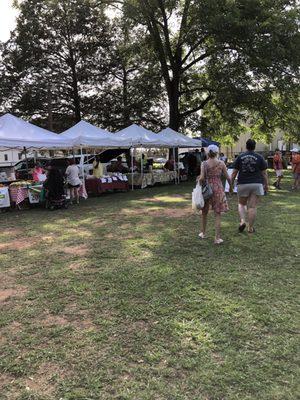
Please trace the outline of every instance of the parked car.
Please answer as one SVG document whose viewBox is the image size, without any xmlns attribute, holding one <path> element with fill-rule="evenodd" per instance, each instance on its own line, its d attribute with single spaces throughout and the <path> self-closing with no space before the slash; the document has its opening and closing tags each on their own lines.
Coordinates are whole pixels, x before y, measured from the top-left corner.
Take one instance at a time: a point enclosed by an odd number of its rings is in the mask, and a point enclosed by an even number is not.
<svg viewBox="0 0 300 400">
<path fill-rule="evenodd" d="M 33 179 L 32 178 L 31 170 L 34 168 L 35 161 L 33 157 L 29 157 L 28 159 L 27 157 L 28 167 L 28 171 L 27 169 L 27 165 L 26 160 L 23 159 L 15 164 L 14 169 L 16 177 L 16 179 L 21 180 Z M 40 163 L 41 167 L 44 168 L 51 163 L 51 158 L 41 157 L 36 157 L 36 162 Z"/>
<path fill-rule="evenodd" d="M 31 172 L 34 167 L 35 161 L 39 163 L 43 169 L 50 165 L 57 167 L 61 172 L 64 176 L 66 169 L 68 165 L 69 160 L 73 158 L 73 154 L 65 157 L 53 157 L 55 158 L 37 157 L 35 160 L 32 156 L 27 159 L 28 165 L 28 172 L 27 169 L 27 165 L 26 160 L 22 160 L 15 164 L 14 168 L 16 177 L 16 179 L 22 180 L 25 179 L 32 179 L 32 175 Z M 94 157 L 96 156 L 88 154 L 76 155 L 74 156 L 76 164 L 79 166 L 83 165 L 85 175 L 92 173 Z"/>
</svg>

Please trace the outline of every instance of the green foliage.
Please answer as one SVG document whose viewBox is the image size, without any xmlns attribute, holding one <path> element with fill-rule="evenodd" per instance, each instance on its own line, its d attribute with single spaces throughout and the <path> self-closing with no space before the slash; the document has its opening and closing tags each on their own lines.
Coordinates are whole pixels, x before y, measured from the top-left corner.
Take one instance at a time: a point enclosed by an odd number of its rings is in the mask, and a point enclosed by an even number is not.
<svg viewBox="0 0 300 400">
<path fill-rule="evenodd" d="M 1 112 L 10 111 L 28 118 L 33 117 L 42 124 L 47 125 L 48 113 L 52 111 L 55 130 L 62 130 L 82 118 L 111 129 L 118 129 L 133 122 L 140 122 L 156 130 L 167 123 L 175 129 L 191 129 L 227 141 L 244 131 L 245 118 L 256 137 L 270 138 L 278 127 L 291 137 L 297 138 L 299 130 L 299 76 L 300 54 L 299 13 L 296 0 L 107 0 L 100 1 L 91 0 L 30 0 L 19 3 L 20 13 L 17 26 L 9 42 L 2 46 L 1 84 L 0 91 Z"/>
</svg>

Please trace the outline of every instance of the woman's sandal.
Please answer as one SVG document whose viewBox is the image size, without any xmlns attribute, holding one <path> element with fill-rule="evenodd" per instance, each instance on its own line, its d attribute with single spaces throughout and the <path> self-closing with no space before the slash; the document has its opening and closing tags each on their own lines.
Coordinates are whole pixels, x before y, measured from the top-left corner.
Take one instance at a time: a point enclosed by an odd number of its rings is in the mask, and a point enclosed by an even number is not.
<svg viewBox="0 0 300 400">
<path fill-rule="evenodd" d="M 200 237 L 198 238 L 205 239 L 206 238 L 205 234 L 202 232 L 200 232 L 198 236 Z"/>
<path fill-rule="evenodd" d="M 215 239 L 214 244 L 219 245 L 223 243 L 224 242 L 223 239 L 220 238 L 216 240 Z"/>
<path fill-rule="evenodd" d="M 248 233 L 251 234 L 255 233 L 255 228 L 253 227 L 252 229 L 248 229 Z"/>
</svg>

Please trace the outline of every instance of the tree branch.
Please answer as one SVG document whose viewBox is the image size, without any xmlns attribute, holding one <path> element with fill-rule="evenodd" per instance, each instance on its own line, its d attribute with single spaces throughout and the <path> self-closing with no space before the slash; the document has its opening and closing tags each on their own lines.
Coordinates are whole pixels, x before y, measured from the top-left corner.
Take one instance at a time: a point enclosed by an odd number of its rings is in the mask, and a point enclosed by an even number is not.
<svg viewBox="0 0 300 400">
<path fill-rule="evenodd" d="M 183 113 L 180 114 L 180 117 L 183 118 L 184 118 L 204 108 L 207 103 L 213 99 L 213 96 L 211 95 L 209 95 L 206 99 L 201 102 L 200 105 Z"/>
</svg>

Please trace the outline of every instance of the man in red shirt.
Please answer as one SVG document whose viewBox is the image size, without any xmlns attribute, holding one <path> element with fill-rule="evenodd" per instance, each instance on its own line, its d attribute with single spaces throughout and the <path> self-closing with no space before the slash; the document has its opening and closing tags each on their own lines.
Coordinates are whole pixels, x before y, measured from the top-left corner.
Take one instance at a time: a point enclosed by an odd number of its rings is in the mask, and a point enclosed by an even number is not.
<svg viewBox="0 0 300 400">
<path fill-rule="evenodd" d="M 280 184 L 281 181 L 283 177 L 283 162 L 281 153 L 279 149 L 276 149 L 275 152 L 273 159 L 273 168 L 274 168 L 277 179 L 275 183 L 273 184 L 277 189 L 281 189 Z"/>
</svg>

